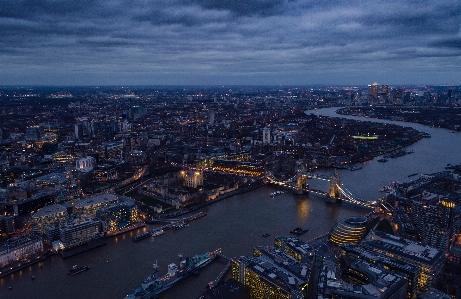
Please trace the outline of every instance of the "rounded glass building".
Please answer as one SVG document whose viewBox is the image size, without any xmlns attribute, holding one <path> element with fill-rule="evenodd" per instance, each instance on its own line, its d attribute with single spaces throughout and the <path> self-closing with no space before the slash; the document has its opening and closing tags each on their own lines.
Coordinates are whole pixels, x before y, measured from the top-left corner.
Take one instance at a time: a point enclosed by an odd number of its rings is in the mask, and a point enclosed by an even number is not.
<svg viewBox="0 0 461 299">
<path fill-rule="evenodd" d="M 329 235 L 329 241 L 336 245 L 340 245 L 344 243 L 357 243 L 361 241 L 364 236 L 366 232 L 368 219 L 365 217 L 360 216 L 351 217 L 345 218 L 336 223 Z"/>
</svg>

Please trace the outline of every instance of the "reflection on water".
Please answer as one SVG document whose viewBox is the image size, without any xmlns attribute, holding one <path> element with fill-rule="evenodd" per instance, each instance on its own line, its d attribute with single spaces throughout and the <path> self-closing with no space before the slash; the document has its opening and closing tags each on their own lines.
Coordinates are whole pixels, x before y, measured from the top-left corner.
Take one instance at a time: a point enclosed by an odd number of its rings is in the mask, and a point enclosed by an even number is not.
<svg viewBox="0 0 461 299">
<path fill-rule="evenodd" d="M 297 208 L 297 212 L 298 222 L 301 223 L 305 223 L 309 215 L 310 210 L 309 209 L 309 202 L 306 200 L 297 200 L 296 203 Z"/>
<path fill-rule="evenodd" d="M 253 191 L 230 198 L 202 210 L 208 215 L 196 221 L 189 226 L 176 231 L 170 231 L 154 239 L 150 238 L 136 242 L 131 241 L 132 236 L 157 226 L 149 225 L 145 228 L 107 239 L 107 245 L 92 250 L 86 253 L 63 259 L 59 256 L 53 256 L 43 262 L 43 269 L 36 264 L 23 271 L 22 276 L 19 273 L 0 279 L 0 299 L 31 298 L 39 299 L 65 297 L 70 299 L 91 298 L 123 298 L 141 283 L 152 270 L 152 264 L 158 261 L 160 274 L 166 272 L 168 263 L 177 262 L 177 253 L 183 253 L 185 257 L 212 250 L 220 247 L 225 255 L 230 256 L 251 255 L 254 245 L 272 245 L 275 236 L 286 235 L 294 228 L 300 226 L 310 230 L 301 237 L 306 240 L 329 231 L 336 221 L 342 218 L 354 215 L 365 215 L 369 210 L 348 205 L 326 205 L 322 198 L 312 195 L 297 195 L 287 192 L 273 198 L 267 197 L 271 192 L 279 190 L 273 187 L 266 186 Z M 196 298 L 204 291 L 204 286 L 218 274 L 223 265 L 217 265 L 206 271 L 195 277 L 189 278 L 176 287 L 162 294 L 161 298 Z M 75 276 L 70 277 L 66 274 L 73 264 L 91 265 L 91 270 Z M 267 239 L 260 236 L 265 233 L 271 234 Z M 7 290 L 10 285 L 14 288 L 11 292 Z M 30 279 L 31 274 L 35 276 L 35 280 Z"/>
</svg>

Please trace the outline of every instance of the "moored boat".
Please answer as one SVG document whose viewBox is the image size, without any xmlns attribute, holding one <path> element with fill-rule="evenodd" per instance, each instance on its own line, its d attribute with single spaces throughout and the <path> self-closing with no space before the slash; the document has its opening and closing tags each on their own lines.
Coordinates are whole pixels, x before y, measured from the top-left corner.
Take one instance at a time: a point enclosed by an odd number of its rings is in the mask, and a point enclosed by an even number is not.
<svg viewBox="0 0 461 299">
<path fill-rule="evenodd" d="M 151 232 L 149 231 L 147 231 L 140 234 L 136 235 L 131 239 L 135 242 L 142 240 L 151 236 Z"/>
<path fill-rule="evenodd" d="M 221 251 L 221 248 L 214 251 L 189 257 L 183 260 L 181 255 L 179 266 L 174 263 L 168 264 L 168 272 L 163 276 L 159 277 L 158 272 L 158 264 L 153 265 L 154 270 L 152 274 L 147 277 L 141 284 L 141 286 L 136 289 L 130 294 L 125 297 L 125 299 L 132 299 L 151 298 L 166 290 L 185 278 L 194 273 L 196 273 L 201 269 L 213 261 Z"/>
<path fill-rule="evenodd" d="M 158 236 L 164 234 L 164 230 L 162 229 L 157 229 L 153 231 L 152 234 L 153 237 Z"/>
</svg>

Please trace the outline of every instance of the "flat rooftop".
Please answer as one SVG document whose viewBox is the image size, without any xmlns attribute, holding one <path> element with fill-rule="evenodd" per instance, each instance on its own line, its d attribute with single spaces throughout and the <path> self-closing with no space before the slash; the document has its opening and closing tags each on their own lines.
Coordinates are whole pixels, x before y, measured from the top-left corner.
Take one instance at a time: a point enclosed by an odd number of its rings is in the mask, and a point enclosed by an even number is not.
<svg viewBox="0 0 461 299">
<path fill-rule="evenodd" d="M 39 218 L 48 216 L 53 215 L 59 213 L 66 212 L 67 210 L 65 207 L 59 204 L 52 204 L 54 205 L 49 205 L 44 207 L 31 216 L 33 217 L 31 218 Z"/>
<path fill-rule="evenodd" d="M 76 206 L 76 208 L 83 208 L 89 206 L 106 203 L 111 203 L 118 200 L 117 196 L 113 194 L 101 194 L 85 199 L 81 200 Z"/>
</svg>

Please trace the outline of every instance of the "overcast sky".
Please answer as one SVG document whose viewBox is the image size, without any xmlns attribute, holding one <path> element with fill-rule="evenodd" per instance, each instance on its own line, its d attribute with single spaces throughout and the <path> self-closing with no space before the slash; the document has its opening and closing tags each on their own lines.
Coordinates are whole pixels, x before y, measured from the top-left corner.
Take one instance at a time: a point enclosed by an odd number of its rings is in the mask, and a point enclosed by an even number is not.
<svg viewBox="0 0 461 299">
<path fill-rule="evenodd" d="M 258 85 L 301 85 L 322 84 L 343 85 L 390 84 L 461 84 L 461 0 L 406 1 L 398 0 L 199 0 L 0 0 L 0 85 L 135 85 L 226 85 L 235 84 Z"/>
</svg>

